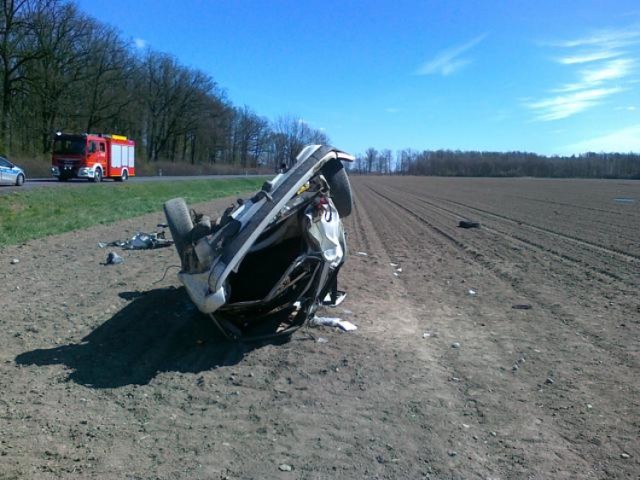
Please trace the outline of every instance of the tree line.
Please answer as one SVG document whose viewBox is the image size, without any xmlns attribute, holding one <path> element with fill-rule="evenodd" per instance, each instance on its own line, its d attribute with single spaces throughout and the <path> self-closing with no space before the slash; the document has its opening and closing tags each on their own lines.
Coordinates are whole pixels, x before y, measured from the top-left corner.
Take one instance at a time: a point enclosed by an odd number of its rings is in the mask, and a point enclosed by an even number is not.
<svg viewBox="0 0 640 480">
<path fill-rule="evenodd" d="M 241 165 L 245 167 L 268 166 L 275 167 L 292 162 L 303 145 L 310 143 L 329 143 L 327 136 L 290 114 L 272 121 L 256 113 L 248 106 L 234 106 L 211 76 L 200 70 L 184 66 L 173 56 L 148 49 L 143 52 L 124 39 L 117 30 L 84 13 L 72 2 L 61 0 L 0 0 L 0 152 L 16 155 L 38 155 L 50 153 L 53 134 L 57 131 L 72 133 L 114 133 L 126 135 L 137 142 L 137 156 L 152 162 L 162 160 L 179 162 Z"/>
<path fill-rule="evenodd" d="M 379 151 L 374 148 L 368 148 L 364 154 L 357 156 L 356 161 L 351 167 L 352 172 L 363 174 L 391 174 L 441 176 L 500 177 L 528 176 L 533 177 L 558 177 L 640 179 L 640 155 L 633 153 L 598 153 L 590 152 L 578 155 L 566 156 L 547 156 L 526 152 L 501 152 L 438 150 L 417 151 L 408 149 L 398 151 L 394 154 L 390 149 L 384 149 Z"/>
</svg>

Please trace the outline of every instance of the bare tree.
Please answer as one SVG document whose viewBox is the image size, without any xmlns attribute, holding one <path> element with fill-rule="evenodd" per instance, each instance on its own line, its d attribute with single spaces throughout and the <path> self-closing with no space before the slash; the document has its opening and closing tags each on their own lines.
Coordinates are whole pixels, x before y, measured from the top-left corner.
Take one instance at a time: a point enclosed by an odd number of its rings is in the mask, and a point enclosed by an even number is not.
<svg viewBox="0 0 640 480">
<path fill-rule="evenodd" d="M 371 173 L 376 161 L 378 157 L 378 153 L 376 149 L 371 147 L 366 150 L 365 155 L 365 159 L 367 171 L 367 173 Z"/>
<path fill-rule="evenodd" d="M 291 115 L 279 117 L 272 126 L 274 133 L 272 140 L 274 155 L 277 165 L 283 165 L 290 166 L 295 163 L 297 155 L 306 144 L 318 144 L 329 143 L 329 138 L 324 132 L 310 127 L 307 123 L 302 120 Z"/>
<path fill-rule="evenodd" d="M 114 123 L 120 117 L 124 110 L 133 100 L 131 94 L 127 94 L 129 90 L 130 82 L 137 68 L 137 64 L 128 51 L 127 46 L 119 37 L 118 33 L 112 28 L 93 21 L 88 21 L 90 27 L 86 40 L 89 53 L 83 66 L 86 87 L 81 90 L 84 108 L 82 112 L 84 131 L 90 132 L 97 128 L 107 130 L 109 125 Z"/>
</svg>

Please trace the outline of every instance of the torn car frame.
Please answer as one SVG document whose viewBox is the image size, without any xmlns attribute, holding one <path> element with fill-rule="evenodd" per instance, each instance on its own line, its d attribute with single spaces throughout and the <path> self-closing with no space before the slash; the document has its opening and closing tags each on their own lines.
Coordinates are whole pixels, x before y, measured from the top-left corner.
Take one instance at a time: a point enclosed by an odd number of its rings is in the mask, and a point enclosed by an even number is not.
<svg viewBox="0 0 640 480">
<path fill-rule="evenodd" d="M 293 166 L 264 184 L 261 190 L 247 200 L 239 200 L 215 222 L 203 215 L 192 214 L 182 198 L 169 200 L 163 207 L 181 262 L 182 269 L 178 276 L 192 300 L 201 312 L 208 314 L 222 333 L 232 339 L 256 339 L 288 335 L 304 324 L 328 297 L 335 303 L 337 296 L 337 276 L 347 254 L 345 234 L 341 218 L 348 216 L 352 207 L 351 188 L 342 161 L 353 161 L 354 157 L 331 146 L 307 145 L 299 154 Z"/>
</svg>

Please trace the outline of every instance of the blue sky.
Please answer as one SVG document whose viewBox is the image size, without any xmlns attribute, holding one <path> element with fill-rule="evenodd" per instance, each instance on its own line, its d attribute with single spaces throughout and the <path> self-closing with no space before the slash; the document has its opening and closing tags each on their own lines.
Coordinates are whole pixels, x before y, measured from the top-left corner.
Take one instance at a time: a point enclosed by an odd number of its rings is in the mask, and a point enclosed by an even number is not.
<svg viewBox="0 0 640 480">
<path fill-rule="evenodd" d="M 640 1 L 546 1 L 493 0 L 481 1 L 326 1 L 157 0 L 153 1 L 79 0 L 80 9 L 117 29 L 138 48 L 150 48 L 175 55 L 181 63 L 208 72 L 237 106 L 246 105 L 272 120 L 281 115 L 292 115 L 327 133 L 336 147 L 362 154 L 368 147 L 398 149 L 524 150 L 545 154 L 568 154 L 586 151 L 640 151 Z"/>
</svg>

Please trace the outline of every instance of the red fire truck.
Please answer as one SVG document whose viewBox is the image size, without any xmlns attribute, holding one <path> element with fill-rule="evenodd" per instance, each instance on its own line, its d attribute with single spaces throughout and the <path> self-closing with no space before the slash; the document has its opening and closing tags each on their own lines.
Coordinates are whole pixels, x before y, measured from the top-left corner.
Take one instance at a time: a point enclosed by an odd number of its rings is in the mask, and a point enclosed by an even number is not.
<svg viewBox="0 0 640 480">
<path fill-rule="evenodd" d="M 74 178 L 85 178 L 94 182 L 99 182 L 104 178 L 112 178 L 118 181 L 124 181 L 135 174 L 135 142 L 124 136 L 109 134 L 71 134 L 57 133 L 54 137 L 51 174 L 61 181 L 65 181 Z"/>
</svg>

